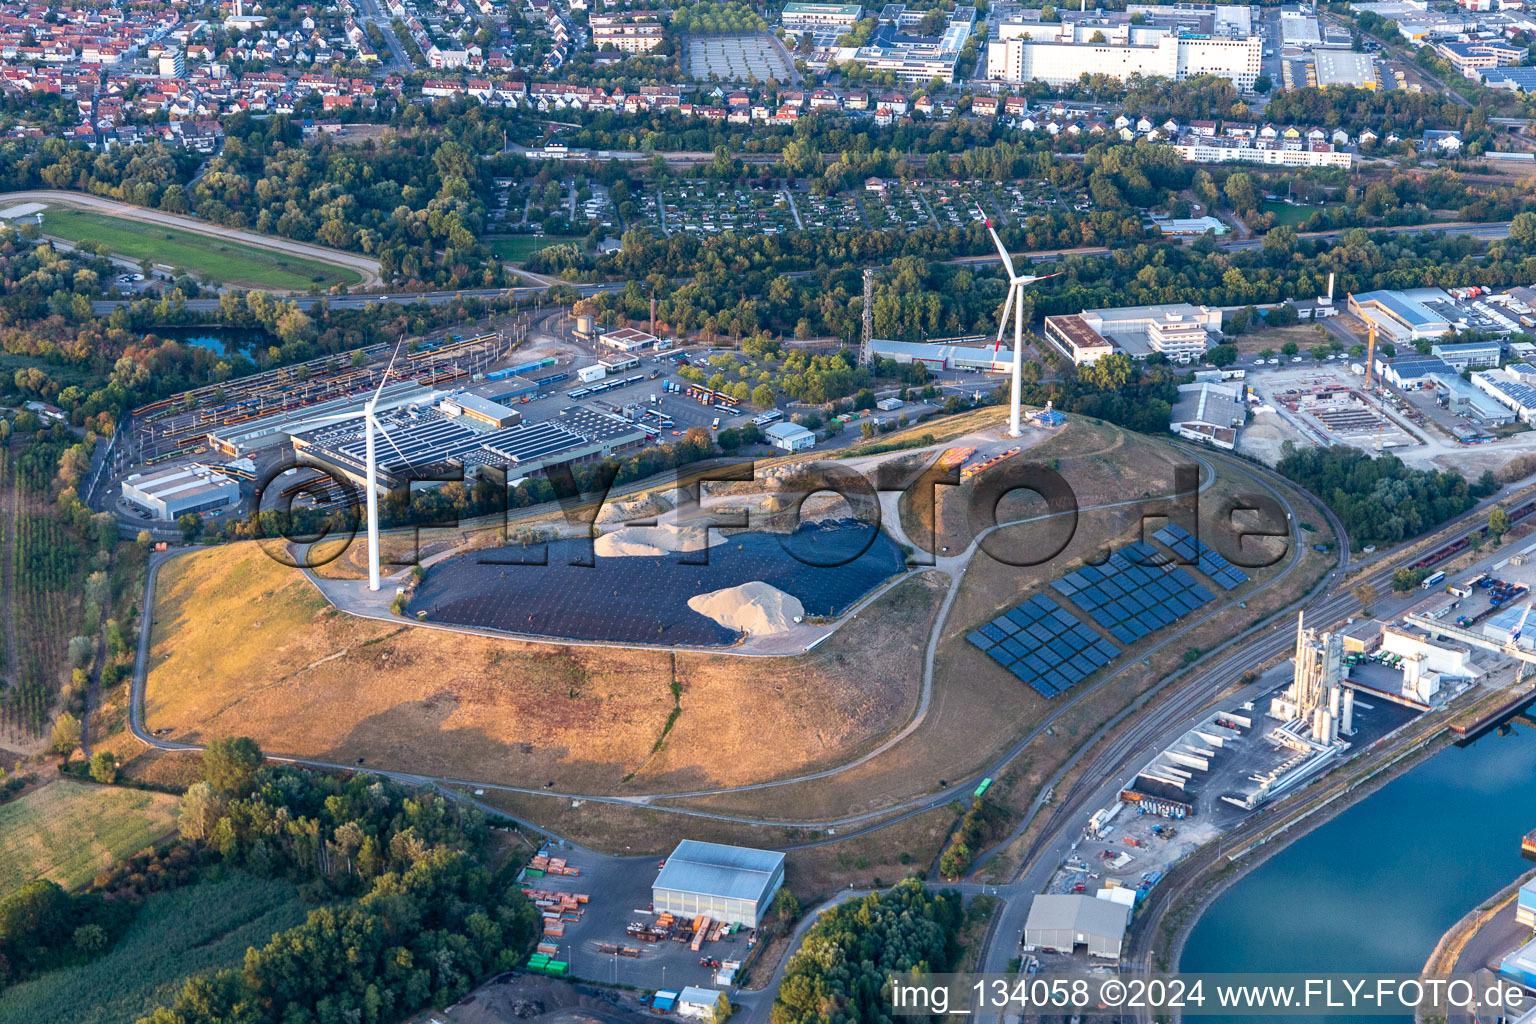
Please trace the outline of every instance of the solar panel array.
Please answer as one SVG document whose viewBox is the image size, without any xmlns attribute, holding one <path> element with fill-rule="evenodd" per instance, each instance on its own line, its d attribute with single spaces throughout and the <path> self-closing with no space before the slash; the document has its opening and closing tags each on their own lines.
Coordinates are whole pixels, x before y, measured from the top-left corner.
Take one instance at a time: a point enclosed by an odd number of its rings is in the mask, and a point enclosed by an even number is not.
<svg viewBox="0 0 1536 1024">
<path fill-rule="evenodd" d="M 1170 524 L 1154 533 L 1153 537 L 1170 548 L 1186 563 L 1195 563 L 1200 571 L 1224 590 L 1231 590 L 1250 578 L 1230 563 L 1225 558 L 1176 524 Z"/>
<path fill-rule="evenodd" d="M 1054 697 L 1109 662 L 1121 652 L 1047 596 L 1040 593 L 969 634 L 967 639 L 1003 667 L 1044 697 Z"/>
<path fill-rule="evenodd" d="M 1181 568 L 1169 568 L 1167 557 L 1145 542 L 1137 541 L 1113 553 L 1103 565 L 1087 565 L 1053 582 L 1051 587 L 1074 603 L 1121 643 L 1130 644 L 1173 622 L 1214 598 L 1214 594 Z"/>
</svg>

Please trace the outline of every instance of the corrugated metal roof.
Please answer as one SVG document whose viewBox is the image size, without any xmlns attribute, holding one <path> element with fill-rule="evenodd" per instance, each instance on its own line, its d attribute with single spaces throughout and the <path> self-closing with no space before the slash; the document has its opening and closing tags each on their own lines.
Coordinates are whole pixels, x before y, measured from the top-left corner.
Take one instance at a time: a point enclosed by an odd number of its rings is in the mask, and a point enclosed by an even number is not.
<svg viewBox="0 0 1536 1024">
<path fill-rule="evenodd" d="M 667 859 L 654 884 L 655 888 L 757 902 L 764 896 L 785 859 L 783 853 L 687 840 L 683 840 Z"/>
<path fill-rule="evenodd" d="M 1130 907 L 1084 895 L 1036 895 L 1032 902 L 1026 925 L 1026 931 L 1066 931 L 1103 936 L 1117 941 L 1123 936 L 1131 915 Z"/>
</svg>

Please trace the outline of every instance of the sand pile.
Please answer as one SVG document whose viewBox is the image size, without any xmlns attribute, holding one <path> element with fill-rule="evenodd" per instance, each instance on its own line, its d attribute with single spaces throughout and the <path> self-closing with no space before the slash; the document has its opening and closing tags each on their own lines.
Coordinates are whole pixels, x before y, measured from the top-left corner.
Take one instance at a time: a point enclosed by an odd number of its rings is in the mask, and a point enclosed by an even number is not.
<svg viewBox="0 0 1536 1024">
<path fill-rule="evenodd" d="M 684 529 L 675 525 L 623 527 L 599 536 L 594 542 L 595 554 L 600 557 L 657 556 L 680 552 L 701 550 L 707 542 L 707 531 L 701 527 Z M 717 543 L 724 538 L 717 538 Z"/>
<path fill-rule="evenodd" d="M 728 628 L 760 636 L 786 631 L 794 626 L 797 619 L 804 619 L 804 607 L 798 599 L 761 581 L 753 581 L 738 586 L 692 597 L 687 601 L 690 608 Z"/>
</svg>

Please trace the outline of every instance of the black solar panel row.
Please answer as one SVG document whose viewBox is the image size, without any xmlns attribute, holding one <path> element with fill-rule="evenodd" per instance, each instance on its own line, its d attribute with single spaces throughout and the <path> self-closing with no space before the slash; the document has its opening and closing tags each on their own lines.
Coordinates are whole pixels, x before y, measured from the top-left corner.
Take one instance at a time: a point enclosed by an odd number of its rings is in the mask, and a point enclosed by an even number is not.
<svg viewBox="0 0 1536 1024">
<path fill-rule="evenodd" d="M 1154 538 L 1169 547 L 1186 563 L 1194 563 L 1200 571 L 1224 590 L 1232 590 L 1250 578 L 1218 553 L 1176 524 L 1170 524 L 1154 533 Z"/>
<path fill-rule="evenodd" d="M 1116 658 L 1120 651 L 1099 636 L 1046 595 L 1038 594 L 969 634 L 967 639 L 1017 678 L 1045 697 L 1054 697 Z"/>
<path fill-rule="evenodd" d="M 1168 567 L 1165 557 L 1149 544 L 1138 541 L 1115 552 L 1101 565 L 1088 565 L 1053 582 L 1050 586 L 1074 603 L 1121 643 L 1131 644 L 1182 617 L 1213 598 L 1214 594 L 1182 569 Z"/>
</svg>

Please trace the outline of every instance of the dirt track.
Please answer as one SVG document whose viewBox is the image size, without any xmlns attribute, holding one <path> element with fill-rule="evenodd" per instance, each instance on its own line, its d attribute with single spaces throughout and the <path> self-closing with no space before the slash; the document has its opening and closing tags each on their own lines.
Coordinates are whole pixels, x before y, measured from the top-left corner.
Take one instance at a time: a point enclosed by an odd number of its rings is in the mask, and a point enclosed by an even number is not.
<svg viewBox="0 0 1536 1024">
<path fill-rule="evenodd" d="M 260 248 L 315 260 L 355 271 L 363 277 L 357 288 L 379 287 L 383 282 L 378 261 L 364 256 L 309 243 L 274 237 L 240 229 L 222 227 L 193 218 L 142 207 L 93 195 L 66 191 L 40 190 L 0 193 L 0 209 L 29 202 L 65 205 L 234 241 Z"/>
</svg>

